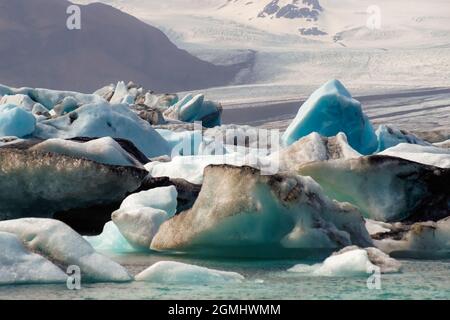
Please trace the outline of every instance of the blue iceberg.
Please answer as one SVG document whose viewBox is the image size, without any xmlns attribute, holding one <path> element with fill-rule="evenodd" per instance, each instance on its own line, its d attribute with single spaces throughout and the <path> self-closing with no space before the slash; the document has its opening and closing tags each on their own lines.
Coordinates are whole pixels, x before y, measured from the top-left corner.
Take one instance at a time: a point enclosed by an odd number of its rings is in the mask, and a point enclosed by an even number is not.
<svg viewBox="0 0 450 320">
<path fill-rule="evenodd" d="M 377 150 L 378 142 L 373 128 L 368 118 L 362 111 L 361 105 L 357 100 L 353 99 L 351 95 L 339 80 L 331 80 L 315 91 L 305 103 L 301 107 L 297 115 L 284 134 L 282 138 L 285 145 L 290 145 L 313 132 L 317 132 L 323 136 L 329 137 L 336 136 L 340 131 L 346 134 L 349 143 L 354 149 L 363 154 L 371 154 Z"/>
<path fill-rule="evenodd" d="M 10 136 L 23 137 L 27 136 L 31 134 L 35 131 L 36 126 L 36 122 L 35 118 L 32 114 L 17 106 L 12 104 L 6 104 L 0 106 L 0 136 Z"/>
</svg>

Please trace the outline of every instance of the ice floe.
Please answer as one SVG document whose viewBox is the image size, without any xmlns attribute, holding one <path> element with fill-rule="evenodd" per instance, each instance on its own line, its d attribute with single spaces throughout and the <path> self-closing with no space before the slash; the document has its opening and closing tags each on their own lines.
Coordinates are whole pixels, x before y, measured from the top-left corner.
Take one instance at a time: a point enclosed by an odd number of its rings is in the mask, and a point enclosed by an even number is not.
<svg viewBox="0 0 450 320">
<path fill-rule="evenodd" d="M 140 250 L 130 244 L 121 233 L 113 221 L 108 221 L 104 226 L 103 230 L 101 234 L 96 236 L 86 236 L 85 238 L 91 245 L 96 251 L 104 252 L 109 253 L 119 253 L 117 254 L 136 252 Z"/>
<path fill-rule="evenodd" d="M 217 270 L 207 268 L 173 261 L 161 261 L 156 263 L 147 269 L 135 276 L 135 281 L 143 281 L 157 283 L 168 284 L 166 283 L 179 284 L 206 285 L 211 284 L 234 283 L 241 283 L 245 278 L 241 275 L 237 273 Z"/>
</svg>

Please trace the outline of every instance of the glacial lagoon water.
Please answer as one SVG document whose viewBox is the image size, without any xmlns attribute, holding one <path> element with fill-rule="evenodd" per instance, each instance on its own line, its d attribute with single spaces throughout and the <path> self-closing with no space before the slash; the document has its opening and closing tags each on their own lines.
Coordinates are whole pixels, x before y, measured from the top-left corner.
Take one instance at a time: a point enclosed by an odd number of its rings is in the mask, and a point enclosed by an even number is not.
<svg viewBox="0 0 450 320">
<path fill-rule="evenodd" d="M 6 286 L 0 287 L 0 299 L 112 299 L 116 300 L 141 299 L 149 300 L 166 299 L 278 299 L 300 300 L 319 299 L 367 299 L 371 300 L 386 299 L 450 299 L 450 260 L 401 260 L 403 267 L 403 273 L 381 275 L 381 290 L 368 290 L 367 285 L 367 278 L 317 277 L 285 271 L 298 263 L 313 263 L 309 261 L 289 260 L 239 260 L 229 259 L 225 260 L 215 259 L 194 258 L 141 254 L 133 254 L 111 257 L 127 268 L 134 275 L 158 261 L 169 260 L 184 262 L 222 270 L 239 272 L 246 277 L 245 283 L 212 285 L 175 285 L 171 284 L 135 282 L 119 284 L 115 283 L 87 284 L 83 282 L 81 290 L 75 291 L 68 290 L 65 284 L 49 285 L 32 285 Z"/>
</svg>

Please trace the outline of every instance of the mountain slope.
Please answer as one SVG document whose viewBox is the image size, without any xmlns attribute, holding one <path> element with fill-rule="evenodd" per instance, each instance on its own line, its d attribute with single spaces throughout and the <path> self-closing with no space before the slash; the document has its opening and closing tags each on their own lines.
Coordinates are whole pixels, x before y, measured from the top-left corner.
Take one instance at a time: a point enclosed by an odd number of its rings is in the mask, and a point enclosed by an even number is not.
<svg viewBox="0 0 450 320">
<path fill-rule="evenodd" d="M 0 0 L 0 78 L 0 83 L 16 86 L 47 87 L 57 89 L 68 89 L 89 92 L 109 83 L 121 80 L 131 80 L 156 91 L 173 91 L 188 90 L 229 84 L 242 66 L 218 66 L 202 61 L 177 47 L 159 30 L 135 18 L 107 5 L 96 3 L 81 7 L 82 29 L 69 31 L 66 26 L 67 15 L 66 10 L 71 3 L 64 0 Z"/>
</svg>

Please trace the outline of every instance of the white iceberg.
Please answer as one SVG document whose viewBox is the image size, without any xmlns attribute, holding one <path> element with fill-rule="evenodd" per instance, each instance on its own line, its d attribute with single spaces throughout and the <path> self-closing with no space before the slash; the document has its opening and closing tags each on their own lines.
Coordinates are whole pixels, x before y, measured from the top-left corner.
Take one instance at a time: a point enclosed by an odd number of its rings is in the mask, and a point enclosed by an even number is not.
<svg viewBox="0 0 450 320">
<path fill-rule="evenodd" d="M 27 111 L 32 111 L 34 106 L 37 103 L 31 99 L 28 95 L 21 94 L 17 94 L 15 95 L 7 95 L 3 96 L 0 100 L 0 105 L 9 104 L 11 104 L 22 108 Z"/>
<path fill-rule="evenodd" d="M 39 255 L 28 251 L 16 235 L 10 233 L 0 232 L 0 285 L 17 284 L 28 284 L 57 283 L 66 282 L 67 278 L 66 274 L 51 262 Z"/>
<path fill-rule="evenodd" d="M 120 146 L 120 144 L 110 137 L 106 137 L 97 139 L 82 143 L 75 141 L 60 139 L 49 139 L 30 148 L 30 150 L 34 150 L 42 152 L 48 152 L 67 155 L 76 158 L 83 158 L 105 164 L 123 166 L 133 166 L 143 168 L 142 164 Z"/>
<path fill-rule="evenodd" d="M 450 168 L 450 149 L 446 149 L 433 146 L 427 146 L 412 144 L 401 143 L 395 146 L 385 150 L 378 154 L 396 157 L 424 164 L 438 167 L 443 168 Z"/>
<path fill-rule="evenodd" d="M 334 136 L 341 132 L 345 133 L 348 139 L 349 144 L 357 151 L 363 154 L 371 154 L 377 150 L 377 138 L 373 128 L 368 118 L 362 111 L 361 104 L 353 98 L 344 86 L 337 80 L 331 80 L 314 92 L 309 98 L 300 108 L 297 115 L 284 134 L 283 139 L 286 145 L 290 145 L 301 138 L 313 132 L 316 132 L 323 136 L 330 137 Z"/>
<path fill-rule="evenodd" d="M 401 269 L 401 263 L 382 252 L 376 248 L 367 248 L 363 249 L 353 246 L 343 249 L 333 254 L 322 263 L 310 266 L 311 265 L 298 264 L 287 271 L 291 272 L 306 273 L 316 276 L 335 277 L 370 276 L 379 267 L 381 273 L 398 273 Z"/>
<path fill-rule="evenodd" d="M 178 193 L 173 185 L 168 187 L 157 188 L 130 195 L 124 200 L 119 210 L 113 212 L 112 217 L 113 221 L 120 231 L 130 244 L 137 248 L 144 249 L 149 249 L 152 240 L 162 223 L 174 216 L 177 210 L 177 199 Z"/>
<path fill-rule="evenodd" d="M 0 105 L 0 137 L 7 136 L 15 136 L 20 138 L 31 135 L 35 131 L 36 127 L 36 120 L 32 113 L 25 110 L 15 105 L 11 104 Z"/>
<path fill-rule="evenodd" d="M 36 252 L 53 262 L 61 266 L 66 267 L 73 265 L 78 266 L 81 270 L 83 281 L 98 282 L 126 282 L 132 280 L 127 270 L 115 262 L 104 256 L 96 252 L 90 244 L 81 236 L 72 229 L 60 221 L 48 219 L 27 218 L 23 219 L 4 221 L 0 221 L 0 232 L 13 233 L 22 241 L 29 250 Z"/>
<path fill-rule="evenodd" d="M 73 112 L 55 119 L 46 120 L 38 123 L 35 136 L 43 139 L 58 138 L 66 139 L 78 137 L 90 137 L 94 138 L 107 137 L 126 139 L 134 143 L 139 150 L 149 157 L 154 157 L 170 154 L 170 149 L 168 143 L 152 128 L 150 124 L 140 118 L 125 105 L 120 104 L 112 105 L 105 102 L 98 104 L 92 104 L 84 105 Z"/>
<path fill-rule="evenodd" d="M 206 285 L 211 284 L 234 283 L 241 283 L 245 278 L 241 275 L 237 273 L 210 269 L 203 267 L 170 261 L 161 261 L 156 263 L 147 269 L 135 276 L 135 281 L 142 281 L 165 284 L 169 283 L 174 284 Z"/>
</svg>

